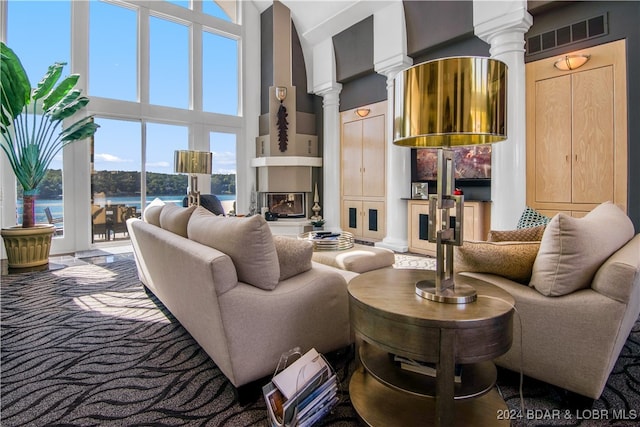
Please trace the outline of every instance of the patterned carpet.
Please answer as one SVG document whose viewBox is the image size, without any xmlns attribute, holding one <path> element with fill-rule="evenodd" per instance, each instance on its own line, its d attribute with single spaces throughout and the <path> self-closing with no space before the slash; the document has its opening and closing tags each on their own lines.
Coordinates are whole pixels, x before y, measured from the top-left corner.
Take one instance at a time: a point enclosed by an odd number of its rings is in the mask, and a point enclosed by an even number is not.
<svg viewBox="0 0 640 427">
<path fill-rule="evenodd" d="M 0 392 L 2 396 L 0 422 L 2 426 L 99 425 L 130 426 L 157 425 L 180 426 L 267 426 L 266 411 L 260 394 L 248 403 L 240 402 L 231 385 L 189 335 L 138 281 L 133 261 L 129 259 L 102 264 L 75 265 L 54 271 L 3 276 L 0 290 L 1 304 L 1 363 Z M 592 404 L 594 409 L 640 415 L 640 323 L 628 340 L 601 399 Z M 342 398 L 339 406 L 318 425 L 327 426 L 359 426 L 358 421 L 347 395 L 349 374 L 353 369 L 353 357 L 336 355 L 329 359 L 335 366 L 342 383 Z M 556 388 L 526 378 L 524 386 L 525 408 L 529 410 L 570 410 L 566 396 Z M 518 376 L 501 370 L 497 381 L 511 410 L 519 410 Z M 533 425 L 638 425 L 638 421 L 619 422 L 565 419 L 538 421 L 520 420 L 511 424 L 516 426 Z M 405 263 L 419 260 L 398 260 L 400 268 Z"/>
</svg>

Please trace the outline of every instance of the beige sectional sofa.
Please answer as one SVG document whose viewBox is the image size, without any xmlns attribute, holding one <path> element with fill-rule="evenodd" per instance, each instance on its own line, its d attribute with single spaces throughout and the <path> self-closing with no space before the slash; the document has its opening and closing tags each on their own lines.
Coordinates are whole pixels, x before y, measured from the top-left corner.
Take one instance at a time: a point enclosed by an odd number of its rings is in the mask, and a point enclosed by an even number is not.
<svg viewBox="0 0 640 427">
<path fill-rule="evenodd" d="M 149 207 L 145 210 L 145 220 L 131 219 L 127 222 L 140 279 L 149 290 L 154 293 L 208 354 L 234 386 L 238 387 L 273 374 L 281 354 L 298 345 L 304 353 L 314 346 L 321 354 L 343 348 L 352 343 L 349 320 L 347 281 L 357 274 L 311 262 L 312 243 L 273 235 L 262 216 L 244 218 L 218 217 L 202 208 L 184 208 L 168 204 Z"/>
<path fill-rule="evenodd" d="M 514 371 L 522 371 L 526 375 L 593 399 L 599 398 L 617 359 L 640 313 L 640 235 L 635 235 L 631 221 L 621 210 L 611 203 L 604 203 L 580 219 L 561 214 L 555 215 L 544 230 L 541 241 L 467 242 L 456 250 L 455 266 L 458 272 L 492 283 L 508 291 L 515 298 L 517 314 L 514 318 L 513 345 L 507 353 L 496 360 L 497 364 Z"/>
</svg>

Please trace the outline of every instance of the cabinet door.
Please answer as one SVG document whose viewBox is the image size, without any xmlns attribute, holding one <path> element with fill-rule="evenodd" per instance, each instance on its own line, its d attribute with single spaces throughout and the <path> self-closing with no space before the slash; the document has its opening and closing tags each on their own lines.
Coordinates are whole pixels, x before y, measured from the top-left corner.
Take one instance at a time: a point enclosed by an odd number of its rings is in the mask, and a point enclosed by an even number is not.
<svg viewBox="0 0 640 427">
<path fill-rule="evenodd" d="M 536 169 L 535 182 L 535 202 L 541 202 L 570 203 L 572 195 L 571 166 L 572 143 L 571 126 L 571 116 L 572 112 L 571 99 L 571 75 L 563 76 L 536 82 L 535 131 L 536 140 L 535 151 L 535 165 Z"/>
<path fill-rule="evenodd" d="M 611 199 L 614 192 L 614 158 L 613 109 L 614 95 L 612 66 L 609 66 L 573 74 L 573 154 L 572 183 L 573 203 L 601 203 Z"/>
<path fill-rule="evenodd" d="M 342 209 L 342 215 L 341 226 L 342 230 L 352 233 L 355 236 L 361 236 L 363 228 L 362 205 L 362 201 L 356 200 L 343 200 Z"/>
<path fill-rule="evenodd" d="M 409 242 L 410 250 L 419 253 L 424 253 L 435 256 L 436 247 L 435 243 L 430 243 L 428 240 L 428 227 L 429 205 L 427 202 L 409 202 Z"/>
<path fill-rule="evenodd" d="M 362 180 L 362 121 L 347 122 L 343 124 L 342 137 L 341 167 L 342 175 L 342 195 L 348 197 L 357 197 L 362 196 L 363 181 Z"/>
<path fill-rule="evenodd" d="M 362 236 L 366 238 L 377 239 L 383 239 L 385 235 L 385 225 L 386 221 L 385 214 L 385 203 L 381 201 L 363 201 L 362 204 L 363 225 Z"/>
<path fill-rule="evenodd" d="M 368 118 L 362 121 L 363 128 L 362 149 L 362 192 L 363 196 L 380 197 L 385 197 L 385 115 Z"/>
</svg>

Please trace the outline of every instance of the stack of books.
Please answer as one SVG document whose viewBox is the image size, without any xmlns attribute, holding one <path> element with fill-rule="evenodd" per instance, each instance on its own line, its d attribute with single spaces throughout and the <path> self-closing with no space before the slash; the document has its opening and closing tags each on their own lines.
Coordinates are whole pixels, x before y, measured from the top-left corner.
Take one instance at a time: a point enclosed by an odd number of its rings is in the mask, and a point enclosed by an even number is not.
<svg viewBox="0 0 640 427">
<path fill-rule="evenodd" d="M 418 361 L 394 354 L 394 361 L 403 369 L 408 371 L 430 376 L 435 378 L 437 374 L 436 364 L 427 362 Z M 454 380 L 456 383 L 460 383 L 462 379 L 462 365 L 456 363 L 454 374 Z"/>
<path fill-rule="evenodd" d="M 269 418 L 273 427 L 288 426 L 309 427 L 319 420 L 331 410 L 338 401 L 337 391 L 338 387 L 336 376 L 322 355 L 318 353 L 315 349 L 311 349 L 292 364 L 273 377 L 272 381 L 263 387 L 263 394 L 268 410 Z"/>
</svg>

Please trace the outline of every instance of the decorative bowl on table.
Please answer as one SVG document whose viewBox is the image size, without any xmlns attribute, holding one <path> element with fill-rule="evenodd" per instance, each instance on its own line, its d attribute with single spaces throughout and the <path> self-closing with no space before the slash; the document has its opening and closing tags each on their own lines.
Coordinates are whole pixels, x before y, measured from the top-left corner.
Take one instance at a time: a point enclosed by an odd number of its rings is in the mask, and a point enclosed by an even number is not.
<svg viewBox="0 0 640 427">
<path fill-rule="evenodd" d="M 298 235 L 298 239 L 303 240 L 308 240 L 312 242 L 316 251 L 327 250 L 342 250 L 352 248 L 354 244 L 354 237 L 352 233 L 342 231 L 335 233 L 327 231 L 310 231 Z"/>
</svg>

